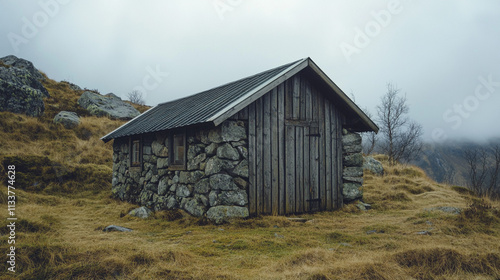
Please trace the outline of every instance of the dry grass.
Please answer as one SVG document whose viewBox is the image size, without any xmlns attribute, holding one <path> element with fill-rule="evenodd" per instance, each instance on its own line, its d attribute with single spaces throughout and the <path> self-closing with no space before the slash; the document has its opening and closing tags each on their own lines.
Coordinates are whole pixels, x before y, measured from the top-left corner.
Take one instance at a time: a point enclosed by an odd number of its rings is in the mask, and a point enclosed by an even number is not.
<svg viewBox="0 0 500 280">
<path fill-rule="evenodd" d="M 110 199 L 107 190 L 77 198 L 48 195 L 32 192 L 18 191 L 18 216 L 24 221 L 18 232 L 19 275 L 23 278 L 98 279 L 154 279 L 158 278 L 175 279 L 473 279 L 497 279 L 500 275 L 500 245 L 498 241 L 500 230 L 499 204 L 485 199 L 481 200 L 454 191 L 451 187 L 433 183 L 425 177 L 416 176 L 413 183 L 406 183 L 416 189 L 426 182 L 434 189 L 421 193 L 403 192 L 410 200 L 388 199 L 391 193 L 400 193 L 396 183 L 384 183 L 387 178 L 396 178 L 393 171 L 389 170 L 385 177 L 368 177 L 364 196 L 377 208 L 368 212 L 353 209 L 304 215 L 299 216 L 310 220 L 305 223 L 292 222 L 285 217 L 267 216 L 238 221 L 220 226 L 199 224 L 199 220 L 179 211 L 158 212 L 153 219 L 143 220 L 125 215 L 134 205 Z M 134 229 L 131 233 L 103 232 L 103 228 L 111 223 Z M 464 209 L 459 216 L 432 209 L 439 206 L 452 206 Z M 426 230 L 432 235 L 420 235 L 416 233 Z M 399 167 L 398 172 L 409 169 L 414 167 Z M 7 250 L 4 244 L 0 250 Z"/>
<path fill-rule="evenodd" d="M 37 119 L 4 112 L 0 116 L 1 173 L 0 206 L 6 208 L 5 165 L 15 163 L 17 172 L 16 212 L 19 219 L 16 235 L 17 278 L 22 279 L 498 279 L 500 275 L 500 223 L 499 202 L 475 198 L 464 189 L 435 183 L 421 170 L 412 166 L 386 166 L 386 174 L 382 177 L 365 174 L 364 201 L 372 204 L 373 210 L 361 211 L 351 204 L 339 211 L 299 215 L 309 220 L 305 223 L 292 222 L 285 217 L 256 217 L 219 226 L 191 217 L 181 211 L 163 211 L 146 220 L 130 217 L 125 213 L 136 206 L 109 198 L 111 167 L 111 145 L 102 143 L 99 138 L 122 123 L 104 118 L 83 117 L 81 126 L 73 131 L 50 124 L 50 117 Z M 124 226 L 134 230 L 127 233 L 115 232 L 104 233 L 101 229 L 112 224 Z M 60 87 L 62 98 L 74 100 L 65 85 L 53 84 L 51 94 Z M 0 231 L 0 252 L 8 252 L 4 226 Z M 458 207 L 463 210 L 457 215 L 434 209 L 443 206 Z M 3 273 L 0 279 L 11 279 L 12 275 Z M 7 211 L 0 211 L 0 219 L 5 220 Z M 53 100 L 54 109 L 58 103 Z"/>
</svg>

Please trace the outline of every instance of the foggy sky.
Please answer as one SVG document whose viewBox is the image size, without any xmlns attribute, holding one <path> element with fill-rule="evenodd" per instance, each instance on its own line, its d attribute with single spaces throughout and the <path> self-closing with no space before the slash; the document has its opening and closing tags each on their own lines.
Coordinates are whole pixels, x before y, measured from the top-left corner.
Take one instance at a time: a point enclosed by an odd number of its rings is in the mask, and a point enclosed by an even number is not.
<svg viewBox="0 0 500 280">
<path fill-rule="evenodd" d="M 311 57 L 322 70 L 361 107 L 374 114 L 388 82 L 395 84 L 407 98 L 411 117 L 423 125 L 427 141 L 446 139 L 465 138 L 480 140 L 500 135 L 500 2 L 495 0 L 473 1 L 414 1 L 410 0 L 368 1 L 244 0 L 144 1 L 46 0 L 34 1 L 0 0 L 1 17 L 0 22 L 0 57 L 12 54 L 29 60 L 52 79 L 69 81 L 84 88 L 97 89 L 103 94 L 112 92 L 125 99 L 128 92 L 137 89 L 144 91 L 146 103 L 152 105 L 189 95 L 302 58 Z"/>
</svg>

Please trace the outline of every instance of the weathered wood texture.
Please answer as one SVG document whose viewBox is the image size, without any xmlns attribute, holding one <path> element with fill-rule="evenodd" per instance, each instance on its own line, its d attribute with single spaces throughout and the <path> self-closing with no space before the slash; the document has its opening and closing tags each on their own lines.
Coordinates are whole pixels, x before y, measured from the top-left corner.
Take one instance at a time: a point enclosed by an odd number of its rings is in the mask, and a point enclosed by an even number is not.
<svg viewBox="0 0 500 280">
<path fill-rule="evenodd" d="M 249 210 L 251 214 L 268 214 L 277 215 L 334 209 L 342 206 L 341 184 L 342 168 L 341 132 L 343 116 L 331 101 L 303 75 L 299 73 L 280 84 L 237 114 L 232 118 L 248 121 L 249 151 Z"/>
</svg>

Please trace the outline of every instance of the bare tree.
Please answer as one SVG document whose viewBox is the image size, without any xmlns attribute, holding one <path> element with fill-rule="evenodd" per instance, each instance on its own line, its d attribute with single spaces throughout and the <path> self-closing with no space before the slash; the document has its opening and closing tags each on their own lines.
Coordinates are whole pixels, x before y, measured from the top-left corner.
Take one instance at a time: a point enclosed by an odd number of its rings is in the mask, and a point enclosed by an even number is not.
<svg viewBox="0 0 500 280">
<path fill-rule="evenodd" d="M 491 149 L 481 148 L 470 148 L 464 151 L 464 158 L 467 162 L 469 174 L 469 188 L 473 190 L 478 196 L 486 195 L 491 196 L 500 195 L 500 184 L 499 180 L 500 170 L 500 146 L 495 144 Z"/>
<path fill-rule="evenodd" d="M 145 105 L 145 102 L 142 95 L 142 92 L 141 92 L 137 90 L 133 90 L 127 94 L 129 101 L 135 104 L 141 105 Z"/>
<path fill-rule="evenodd" d="M 365 132 L 361 133 L 362 138 L 363 152 L 366 155 L 370 155 L 374 150 L 376 146 L 377 142 L 377 134 L 373 131 L 368 131 L 370 132 Z M 367 108 L 363 109 L 363 110 L 367 116 L 371 119 L 373 119 L 373 115 L 369 112 Z"/>
<path fill-rule="evenodd" d="M 500 197 L 500 184 L 499 180 L 500 170 L 500 145 L 496 144 L 493 148 L 493 159 L 494 163 L 492 168 L 491 175 L 489 190 L 490 190 L 490 196 Z"/>
<path fill-rule="evenodd" d="M 443 182 L 450 185 L 456 185 L 457 183 L 455 179 L 455 177 L 457 173 L 455 170 L 451 169 L 447 169 L 444 174 L 443 177 L 442 182 Z"/>
<path fill-rule="evenodd" d="M 389 83 L 387 86 L 387 93 L 381 98 L 381 103 L 377 108 L 377 112 L 381 135 L 383 139 L 380 142 L 380 147 L 382 152 L 388 155 L 391 164 L 398 162 L 408 162 L 415 159 L 420 155 L 422 148 L 422 143 L 421 139 L 422 133 L 422 126 L 414 121 L 410 120 L 407 116 L 409 108 L 406 102 L 406 96 L 399 96 L 400 89 Z"/>
</svg>

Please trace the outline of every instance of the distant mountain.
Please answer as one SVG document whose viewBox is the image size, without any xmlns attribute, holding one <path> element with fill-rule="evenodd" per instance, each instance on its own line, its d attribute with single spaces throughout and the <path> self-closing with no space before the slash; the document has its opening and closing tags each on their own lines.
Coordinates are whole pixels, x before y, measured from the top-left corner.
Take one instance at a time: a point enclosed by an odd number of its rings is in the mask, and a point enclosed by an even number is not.
<svg viewBox="0 0 500 280">
<path fill-rule="evenodd" d="M 462 186 L 466 186 L 468 181 L 468 165 L 464 157 L 464 151 L 473 148 L 491 148 L 491 146 L 496 144 L 500 145 L 500 138 L 496 138 L 483 143 L 480 143 L 468 141 L 449 141 L 441 143 L 426 143 L 424 146 L 421 158 L 413 163 L 423 169 L 429 177 L 440 183 L 447 183 Z"/>
</svg>

